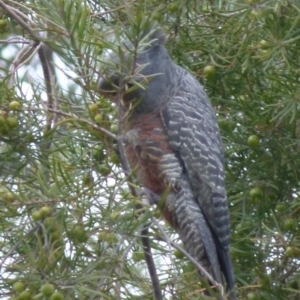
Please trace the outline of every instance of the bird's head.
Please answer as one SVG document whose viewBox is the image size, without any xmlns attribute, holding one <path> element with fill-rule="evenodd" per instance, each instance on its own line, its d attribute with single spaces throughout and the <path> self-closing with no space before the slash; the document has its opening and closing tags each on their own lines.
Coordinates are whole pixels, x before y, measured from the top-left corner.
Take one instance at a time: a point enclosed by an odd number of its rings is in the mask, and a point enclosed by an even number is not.
<svg viewBox="0 0 300 300">
<path fill-rule="evenodd" d="M 119 102 L 125 106 L 125 108 L 134 105 L 136 110 L 143 111 L 147 111 L 152 104 L 160 99 L 164 93 L 167 84 L 166 79 L 166 72 L 172 63 L 164 46 L 166 41 L 166 38 L 162 31 L 156 26 L 152 27 L 140 32 L 139 36 L 129 42 L 124 42 L 119 52 L 110 54 L 108 58 L 110 62 L 109 67 L 105 70 L 100 78 L 98 85 L 100 94 L 104 95 L 115 102 Z"/>
</svg>

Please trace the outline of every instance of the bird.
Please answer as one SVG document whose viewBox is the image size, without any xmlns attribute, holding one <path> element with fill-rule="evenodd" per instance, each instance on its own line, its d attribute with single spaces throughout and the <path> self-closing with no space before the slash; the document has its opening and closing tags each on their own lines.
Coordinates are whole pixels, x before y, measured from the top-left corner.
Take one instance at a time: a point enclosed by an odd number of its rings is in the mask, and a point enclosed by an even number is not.
<svg viewBox="0 0 300 300">
<path fill-rule="evenodd" d="M 186 251 L 209 272 L 217 283 L 224 285 L 231 299 L 236 299 L 233 270 L 229 252 L 230 236 L 229 214 L 225 184 L 223 148 L 215 112 L 203 87 L 193 75 L 172 60 L 165 46 L 167 38 L 162 29 L 158 25 L 142 26 L 134 42 L 124 44 L 122 55 L 112 53 L 109 58 L 112 66 L 101 75 L 98 84 L 99 93 L 107 97 L 120 106 L 120 117 L 126 156 L 132 169 L 152 202 L 157 203 L 163 201 L 163 215 L 167 222 L 175 229 L 182 241 Z"/>
</svg>

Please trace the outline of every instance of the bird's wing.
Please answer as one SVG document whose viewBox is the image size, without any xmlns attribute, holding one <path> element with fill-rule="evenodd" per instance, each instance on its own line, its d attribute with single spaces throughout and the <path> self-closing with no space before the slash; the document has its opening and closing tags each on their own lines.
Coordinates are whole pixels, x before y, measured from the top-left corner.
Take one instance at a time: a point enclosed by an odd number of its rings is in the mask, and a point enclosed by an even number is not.
<svg viewBox="0 0 300 300">
<path fill-rule="evenodd" d="M 161 115 L 168 134 L 169 142 L 174 151 L 178 152 L 183 164 L 194 193 L 205 216 L 207 221 L 224 248 L 228 248 L 229 242 L 229 222 L 227 202 L 224 178 L 223 153 L 219 130 L 214 112 L 204 90 L 198 82 L 189 73 L 183 73 L 178 91 L 168 103 L 166 107 L 162 110 Z"/>
<path fill-rule="evenodd" d="M 166 106 L 161 112 L 161 116 L 166 129 L 171 147 L 177 152 L 183 164 L 194 195 L 214 238 L 220 261 L 220 265 L 224 264 L 224 268 L 225 278 L 227 271 L 232 274 L 232 270 L 226 270 L 231 268 L 229 256 L 228 251 L 230 234 L 228 209 L 224 178 L 224 166 L 222 145 L 219 131 L 215 115 L 210 103 L 204 90 L 194 77 L 182 69 L 180 69 L 180 82 L 176 88 L 177 91 L 170 100 Z M 228 280 L 233 281 L 233 277 Z M 228 277 L 232 277 L 229 273 Z"/>
</svg>

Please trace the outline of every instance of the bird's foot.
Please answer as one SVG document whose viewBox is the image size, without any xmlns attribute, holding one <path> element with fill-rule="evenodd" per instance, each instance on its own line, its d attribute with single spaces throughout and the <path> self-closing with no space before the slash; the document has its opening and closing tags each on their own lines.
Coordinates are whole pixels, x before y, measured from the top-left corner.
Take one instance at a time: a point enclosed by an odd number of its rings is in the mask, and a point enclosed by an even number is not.
<svg viewBox="0 0 300 300">
<path fill-rule="evenodd" d="M 149 189 L 148 188 L 144 188 L 138 191 L 137 192 L 137 196 L 141 197 L 141 199 L 143 203 L 151 206 L 155 204 L 157 205 L 160 199 L 160 196 L 153 192 Z"/>
<path fill-rule="evenodd" d="M 129 144 L 135 147 L 136 145 L 137 147 L 140 143 L 139 138 L 139 130 L 133 129 L 135 130 L 131 130 L 125 133 L 122 138 L 125 145 L 127 145 Z"/>
<path fill-rule="evenodd" d="M 176 193 L 177 193 L 181 190 L 181 186 L 179 180 L 176 178 L 166 178 L 164 181 L 165 185 L 167 186 Z"/>
</svg>

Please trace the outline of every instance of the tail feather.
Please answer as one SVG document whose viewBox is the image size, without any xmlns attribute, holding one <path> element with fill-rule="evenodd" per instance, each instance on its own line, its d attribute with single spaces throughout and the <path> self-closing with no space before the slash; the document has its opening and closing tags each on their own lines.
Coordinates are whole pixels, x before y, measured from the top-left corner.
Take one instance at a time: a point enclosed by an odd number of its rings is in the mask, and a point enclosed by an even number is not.
<svg viewBox="0 0 300 300">
<path fill-rule="evenodd" d="M 228 249 L 224 249 L 207 222 L 198 203 L 197 203 L 187 180 L 181 179 L 181 190 L 177 193 L 172 193 L 168 195 L 165 208 L 171 213 L 172 218 L 172 222 L 181 238 L 187 252 L 209 272 L 217 283 L 222 283 L 222 274 L 226 283 L 226 291 L 230 293 L 230 299 L 234 300 L 236 297 L 234 290 L 234 277 Z"/>
<path fill-rule="evenodd" d="M 229 251 L 224 249 L 220 246 L 221 247 L 217 247 L 217 251 L 219 259 L 221 271 L 225 278 L 226 284 L 226 291 L 228 291 L 231 299 L 233 300 L 236 299 L 236 295 L 234 289 L 234 277 L 232 265 L 230 257 Z"/>
<path fill-rule="evenodd" d="M 213 277 L 216 282 L 221 283 L 221 275 L 218 256 L 214 240 L 210 230 L 199 206 L 195 199 L 188 182 L 182 179 L 181 184 L 181 190 L 177 193 L 173 193 L 168 196 L 167 203 L 167 210 L 175 212 L 171 215 L 176 219 L 172 221 L 176 226 L 181 239 L 187 252 L 209 272 L 211 271 Z"/>
</svg>

